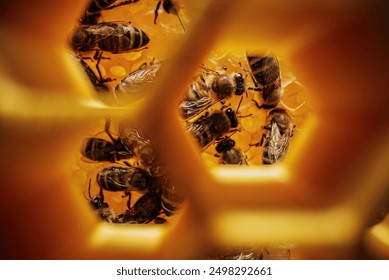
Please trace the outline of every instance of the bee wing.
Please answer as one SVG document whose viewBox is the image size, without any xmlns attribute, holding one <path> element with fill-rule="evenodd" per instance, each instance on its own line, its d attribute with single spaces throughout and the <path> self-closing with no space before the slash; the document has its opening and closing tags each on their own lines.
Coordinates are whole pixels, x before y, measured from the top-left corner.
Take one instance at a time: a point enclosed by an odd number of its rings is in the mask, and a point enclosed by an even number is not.
<svg viewBox="0 0 389 280">
<path fill-rule="evenodd" d="M 213 141 L 212 135 L 208 132 L 208 126 L 207 124 L 208 118 L 205 118 L 205 119 L 191 123 L 187 123 L 187 131 L 193 136 L 200 146 L 202 151 L 206 150 L 212 143 Z"/>
<path fill-rule="evenodd" d="M 274 162 L 279 162 L 284 156 L 286 154 L 289 144 L 290 138 L 290 134 L 287 133 L 281 134 L 278 126 L 276 122 L 272 122 L 271 131 L 268 150 L 269 148 L 269 153 L 270 157 L 276 161 Z"/>
<path fill-rule="evenodd" d="M 115 35 L 116 37 L 120 37 L 124 36 L 124 32 L 119 32 L 120 28 L 117 28 L 117 23 L 111 22 L 108 23 L 104 22 L 99 24 L 86 27 L 87 32 L 96 36 L 98 42 L 110 36 Z"/>
<path fill-rule="evenodd" d="M 136 147 L 150 144 L 151 142 L 142 132 L 139 128 L 131 128 L 127 126 L 124 126 L 122 122 L 119 126 L 119 137 L 122 143 L 125 147 L 128 150 L 133 153 Z"/>
<path fill-rule="evenodd" d="M 140 91 L 141 90 L 146 86 L 152 84 L 156 81 L 158 73 L 160 69 L 161 64 L 160 63 L 156 63 L 145 67 L 140 68 L 132 72 L 124 78 L 121 82 L 121 90 L 127 93 L 136 92 Z"/>
<path fill-rule="evenodd" d="M 179 107 L 182 115 L 185 120 L 188 120 L 196 116 L 217 102 L 219 100 L 213 101 L 211 97 L 207 96 L 204 96 L 197 100 L 185 100 L 180 103 Z"/>
<path fill-rule="evenodd" d="M 128 188 L 128 183 L 133 175 L 137 169 L 137 168 L 129 166 L 127 167 L 112 167 L 104 170 L 105 175 L 104 177 L 105 185 L 108 186 L 116 186 L 119 190 L 124 190 Z"/>
<path fill-rule="evenodd" d="M 247 56 L 248 62 L 251 69 L 252 75 L 255 81 L 263 87 L 265 87 L 270 84 L 276 83 L 277 85 L 281 86 L 280 68 L 278 60 L 276 56 L 272 54 L 270 54 L 263 56 Z"/>
</svg>

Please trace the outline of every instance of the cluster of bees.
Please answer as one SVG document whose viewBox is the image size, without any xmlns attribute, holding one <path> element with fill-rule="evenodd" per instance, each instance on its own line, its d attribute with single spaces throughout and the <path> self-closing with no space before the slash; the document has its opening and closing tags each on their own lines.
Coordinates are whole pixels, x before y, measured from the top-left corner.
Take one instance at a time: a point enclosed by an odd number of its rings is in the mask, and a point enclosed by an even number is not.
<svg viewBox="0 0 389 280">
<path fill-rule="evenodd" d="M 239 61 L 233 72 L 225 66 L 215 69 L 204 64 L 199 67 L 199 71 L 183 95 L 182 101 L 178 105 L 178 113 L 202 154 L 207 154 L 216 159 L 217 164 L 250 165 L 252 160 L 245 153 L 248 149 L 258 147 L 262 149 L 261 164 L 271 165 L 282 161 L 286 154 L 295 126 L 292 118 L 291 109 L 283 103 L 284 88 L 281 84 L 280 66 L 277 57 L 272 52 L 264 55 L 244 55 L 245 66 Z M 159 163 L 152 142 L 139 127 L 132 127 L 124 121 L 113 124 L 108 117 L 104 122 L 104 130 L 98 135 L 86 138 L 81 150 L 82 161 L 99 167 L 99 171 L 92 170 L 95 179 L 87 178 L 87 192 L 89 202 L 103 221 L 114 223 L 136 224 L 151 223 L 165 223 L 179 208 L 185 199 L 170 182 L 166 170 Z M 105 61 L 113 61 L 116 55 L 137 53 L 140 58 L 153 40 L 145 31 L 129 22 L 111 21 L 102 21 L 102 15 L 106 12 L 120 7 L 136 5 L 139 0 L 91 0 L 70 37 L 70 45 L 74 55 L 84 70 L 99 97 L 110 104 L 130 103 L 141 98 L 145 87 L 156 82 L 164 61 L 157 62 L 145 63 L 121 77 L 119 81 L 115 78 L 105 76 L 106 72 L 102 66 Z M 244 129 L 243 120 L 252 119 L 260 112 L 267 114 L 262 130 L 258 124 L 256 131 L 263 131 L 258 141 L 250 141 L 243 148 L 239 137 Z M 184 34 L 185 28 L 180 16 L 180 8 L 174 0 L 159 0 L 155 6 L 153 23 L 157 25 L 157 19 L 161 6 L 165 13 L 176 16 Z M 92 187 L 98 189 L 96 194 L 92 196 Z M 263 248 L 258 256 L 263 257 Z"/>
<path fill-rule="evenodd" d="M 87 137 L 81 152 L 84 161 L 98 163 L 110 163 L 110 166 L 106 166 L 97 172 L 95 181 L 99 189 L 98 194 L 91 195 L 92 180 L 89 178 L 88 189 L 88 195 L 90 203 L 102 220 L 113 223 L 148 223 L 152 221 L 163 224 L 166 220 L 161 215 L 169 216 L 173 214 L 180 198 L 175 198 L 174 188 L 169 182 L 164 170 L 157 162 L 151 142 L 139 128 L 131 128 L 127 126 L 119 126 L 119 136 L 115 138 L 111 132 L 111 120 L 107 119 L 105 123 L 105 137 Z M 76 58 L 83 68 L 95 90 L 104 101 L 111 97 L 126 102 L 121 96 L 134 95 L 141 90 L 145 84 L 154 82 L 163 62 L 143 64 L 136 70 L 131 72 L 112 88 L 108 84 L 116 79 L 102 77 L 101 62 L 112 57 L 104 57 L 106 53 L 113 55 L 144 51 L 150 41 L 149 36 L 142 30 L 129 22 L 113 21 L 102 21 L 102 16 L 104 12 L 128 5 L 136 4 L 140 0 L 91 0 L 79 20 L 78 26 L 72 31 L 70 38 L 70 46 Z M 154 11 L 154 24 L 157 24 L 158 13 L 161 7 L 167 13 L 177 16 L 182 27 L 184 28 L 179 15 L 179 8 L 170 0 L 159 0 Z M 116 215 L 114 210 L 106 200 L 106 192 L 120 193 L 126 201 L 127 209 Z M 132 197 L 135 192 L 139 197 L 132 206 Z M 92 62 L 96 68 L 95 72 L 91 66 Z"/>
</svg>

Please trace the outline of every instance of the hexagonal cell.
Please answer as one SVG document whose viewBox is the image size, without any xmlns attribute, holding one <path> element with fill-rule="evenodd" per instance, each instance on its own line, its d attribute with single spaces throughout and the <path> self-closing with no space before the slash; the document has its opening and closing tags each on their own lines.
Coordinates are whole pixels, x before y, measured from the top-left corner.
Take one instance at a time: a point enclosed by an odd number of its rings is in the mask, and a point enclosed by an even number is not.
<svg viewBox="0 0 389 280">
<path fill-rule="evenodd" d="M 87 134 L 90 135 L 85 138 L 82 145 L 78 163 L 79 169 L 76 174 L 82 183 L 84 195 L 103 221 L 111 223 L 139 224 L 148 223 L 155 223 L 160 224 L 165 223 L 168 218 L 174 214 L 183 202 L 183 196 L 176 187 L 172 185 L 166 170 L 159 160 L 153 141 L 146 135 L 142 129 L 123 119 L 113 121 L 109 118 L 99 121 L 100 131 L 96 128 Z"/>
<path fill-rule="evenodd" d="M 240 50 L 230 51 L 213 51 L 196 74 L 196 77 L 188 87 L 179 105 L 179 115 L 186 124 L 186 128 L 197 144 L 204 160 L 210 166 L 217 164 L 254 166 L 259 165 L 273 165 L 281 162 L 286 157 L 290 143 L 294 141 L 293 135 L 303 128 L 304 121 L 308 118 L 311 111 L 308 103 L 306 104 L 307 95 L 306 90 L 299 81 L 286 59 L 277 57 L 274 53 L 254 54 L 248 54 L 244 47 Z"/>
<path fill-rule="evenodd" d="M 310 113 L 306 101 L 306 92 L 286 59 L 272 52 L 262 52 L 258 50 L 252 54 L 243 47 L 239 49 L 235 47 L 228 51 L 216 46 L 194 73 L 195 77 L 183 92 L 183 98 L 177 106 L 183 124 L 200 147 L 201 156 L 208 167 L 220 164 L 253 166 L 267 164 L 273 165 L 283 160 L 294 140 L 293 131 L 299 130 Z M 131 107 L 144 105 L 163 73 L 165 61 L 170 59 L 173 43 L 185 37 L 185 26 L 191 19 L 182 11 L 169 10 L 166 5 L 169 1 L 158 1 L 164 11 L 155 26 L 155 1 L 126 2 L 114 1 L 105 1 L 103 6 L 97 6 L 98 0 L 90 2 L 69 36 L 73 53 L 95 90 L 97 99 L 108 106 Z M 175 212 L 184 202 L 183 192 L 170 182 L 169 173 L 157 158 L 158 153 L 153 140 L 147 136 L 141 125 L 135 118 L 119 119 L 109 117 L 103 119 L 88 131 L 81 148 L 78 174 L 84 196 L 104 222 L 129 224 L 146 223 L 163 223 L 170 220 Z M 264 258 L 270 247 L 255 249 L 246 255 L 259 255 L 253 258 Z M 229 251 L 224 258 L 236 258 Z M 267 258 L 278 258 L 273 254 L 267 253 Z M 131 22 L 117 21 L 130 18 Z M 133 43 L 127 45 L 127 38 Z"/>
</svg>

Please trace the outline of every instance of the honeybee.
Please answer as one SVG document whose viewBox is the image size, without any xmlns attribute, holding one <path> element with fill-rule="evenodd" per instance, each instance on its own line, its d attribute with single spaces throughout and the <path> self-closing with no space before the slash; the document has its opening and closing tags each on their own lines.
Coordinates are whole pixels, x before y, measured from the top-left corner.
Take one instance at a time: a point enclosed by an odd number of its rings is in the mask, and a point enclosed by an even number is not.
<svg viewBox="0 0 389 280">
<path fill-rule="evenodd" d="M 75 52 L 104 51 L 110 52 L 114 54 L 128 52 L 134 50 L 139 50 L 147 45 L 150 40 L 145 32 L 133 26 L 129 23 L 109 22 L 103 22 L 93 25 L 86 25 L 78 27 L 74 32 L 71 39 L 71 47 Z"/>
<path fill-rule="evenodd" d="M 161 68 L 162 63 L 160 62 L 158 63 L 151 63 L 148 65 L 145 63 L 141 65 L 138 69 L 132 72 L 119 82 L 114 91 L 114 96 L 122 103 L 131 101 L 132 102 L 140 98 L 144 97 L 143 90 L 148 86 L 156 82 L 159 73 Z"/>
<path fill-rule="evenodd" d="M 221 138 L 221 137 L 237 128 L 239 124 L 238 118 L 236 113 L 233 109 L 229 108 L 225 110 L 216 110 L 207 115 L 207 113 L 192 123 L 187 123 L 187 129 L 195 139 L 203 152 L 211 144 L 216 140 Z"/>
<path fill-rule="evenodd" d="M 234 140 L 228 137 L 226 137 L 226 138 L 222 140 L 217 144 L 216 149 L 217 153 L 219 153 L 215 155 L 220 158 L 219 163 L 221 164 L 236 165 L 248 165 L 246 158 L 246 157 L 243 152 L 235 147 L 236 144 Z"/>
<path fill-rule="evenodd" d="M 91 0 L 88 5 L 81 19 L 80 18 L 80 23 L 83 25 L 90 25 L 98 23 L 98 20 L 101 16 L 101 11 L 105 10 L 109 10 L 120 6 L 135 3 L 139 1 L 140 0 L 125 0 L 118 3 L 114 3 L 119 1 L 115 0 Z"/>
<path fill-rule="evenodd" d="M 96 180 L 98 184 L 102 189 L 113 192 L 123 191 L 125 194 L 130 196 L 130 191 L 148 192 L 155 193 L 160 191 L 154 189 L 158 187 L 147 172 L 139 168 L 130 166 L 123 167 L 115 166 L 110 166 L 112 167 L 107 167 L 102 170 L 98 172 Z"/>
<path fill-rule="evenodd" d="M 120 138 L 115 139 L 110 132 L 110 120 L 106 120 L 104 132 L 110 137 L 111 142 L 104 139 L 94 137 L 90 137 L 86 138 L 84 147 L 81 152 L 84 157 L 90 160 L 95 161 L 102 161 L 115 162 L 124 159 L 132 158 L 133 154 L 127 150 L 125 146 L 122 143 Z"/>
<path fill-rule="evenodd" d="M 260 91 L 263 102 L 260 106 L 255 100 L 253 100 L 258 108 L 271 109 L 276 107 L 280 103 L 282 96 L 283 98 L 284 91 L 281 85 L 280 69 L 277 57 L 273 54 L 269 54 L 265 56 L 247 56 L 248 63 L 250 67 L 255 88 L 250 88 L 256 91 Z"/>
<path fill-rule="evenodd" d="M 103 190 L 100 186 L 100 190 L 99 194 L 92 197 L 91 194 L 90 190 L 91 186 L 91 180 L 89 180 L 88 193 L 90 201 L 91 206 L 92 206 L 103 221 L 110 222 L 114 222 L 115 218 L 110 209 L 108 203 L 104 202 L 104 198 Z"/>
<path fill-rule="evenodd" d="M 264 145 L 262 156 L 262 160 L 263 164 L 274 164 L 280 162 L 285 156 L 287 152 L 289 145 L 290 139 L 293 135 L 293 130 L 295 126 L 292 121 L 291 117 L 285 109 L 281 108 L 275 108 L 269 112 L 266 121 L 267 124 L 262 128 L 267 132 L 262 134 L 261 140 L 259 144 L 260 146 Z"/>
<path fill-rule="evenodd" d="M 144 223 L 148 223 L 157 218 L 157 217 L 161 212 L 161 194 L 156 194 L 146 193 L 140 197 L 135 203 L 133 207 L 131 207 L 122 214 L 117 216 L 116 222 L 120 223 L 139 224 Z"/>
<path fill-rule="evenodd" d="M 154 23 L 155 25 L 157 22 L 158 12 L 161 5 L 162 3 L 162 7 L 163 9 L 166 13 L 175 15 L 178 18 L 181 25 L 184 31 L 185 31 L 185 28 L 183 24 L 179 15 L 179 13 L 180 7 L 176 4 L 176 0 L 159 0 L 155 9 L 154 14 L 155 14 Z"/>
<path fill-rule="evenodd" d="M 246 91 L 246 84 L 245 77 L 240 73 L 232 73 L 231 75 L 221 74 L 219 72 L 211 70 L 204 66 L 203 69 L 207 72 L 213 72 L 213 75 L 206 81 L 204 77 L 200 74 L 200 82 L 196 81 L 191 84 L 183 101 L 179 105 L 181 115 L 186 121 L 197 115 L 218 102 L 223 103 L 225 99 L 229 98 L 234 94 L 240 96 Z"/>
<path fill-rule="evenodd" d="M 155 150 L 150 139 L 145 136 L 143 132 L 140 128 L 132 128 L 128 126 L 124 121 L 119 124 L 119 136 L 121 141 L 128 151 L 129 151 L 133 154 L 137 161 L 137 164 L 142 168 L 146 170 L 153 176 L 159 176 L 162 171 L 157 159 L 156 151 Z"/>
</svg>

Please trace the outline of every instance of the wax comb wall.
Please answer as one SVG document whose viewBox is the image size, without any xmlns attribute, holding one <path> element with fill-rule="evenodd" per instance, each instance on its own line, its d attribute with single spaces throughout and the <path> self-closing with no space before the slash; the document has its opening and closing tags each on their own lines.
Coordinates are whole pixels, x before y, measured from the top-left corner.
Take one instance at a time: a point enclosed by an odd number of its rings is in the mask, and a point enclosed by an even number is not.
<svg viewBox="0 0 389 280">
<path fill-rule="evenodd" d="M 186 30 L 184 37 L 171 43 L 171 57 L 156 87 L 149 90 L 149 99 L 136 105 L 113 107 L 98 100 L 85 75 L 69 53 L 67 37 L 85 6 L 85 2 L 73 1 L 61 2 L 43 1 L 38 5 L 25 1 L 2 3 L 0 20 L 1 52 L 1 163 L 2 193 L 0 197 L 2 229 L 0 236 L 1 257 L 7 259 L 189 259 L 206 258 L 206 247 L 233 248 L 286 244 L 291 247 L 291 259 L 307 259 L 388 258 L 388 221 L 378 214 L 386 206 L 389 180 L 386 169 L 389 159 L 386 82 L 388 41 L 384 35 L 388 23 L 384 15 L 384 4 L 361 1 L 331 1 L 324 4 L 301 1 L 293 4 L 263 1 L 185 1 L 185 10 L 192 22 L 183 21 Z M 276 166 L 251 166 L 244 168 L 218 166 L 210 168 L 199 155 L 194 142 L 185 132 L 178 117 L 177 104 L 198 67 L 215 48 L 235 50 L 243 47 L 249 50 L 270 50 L 286 60 L 293 68 L 299 81 L 305 87 L 311 112 L 304 121 L 303 130 L 296 132 L 286 160 Z M 87 130 L 106 116 L 126 119 L 141 126 L 153 138 L 159 155 L 171 172 L 171 181 L 186 192 L 189 201 L 170 225 L 113 225 L 98 221 L 79 190 L 86 187 L 73 178 L 78 167 L 74 158 L 80 155 L 80 146 Z M 163 24 L 169 15 L 160 13 L 157 24 Z M 177 28 L 182 28 L 176 17 L 170 16 Z"/>
</svg>

